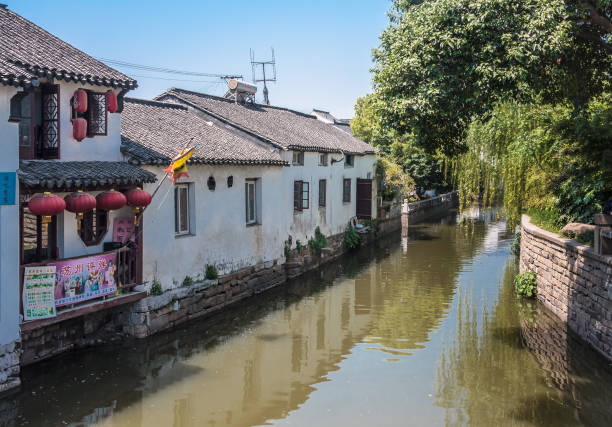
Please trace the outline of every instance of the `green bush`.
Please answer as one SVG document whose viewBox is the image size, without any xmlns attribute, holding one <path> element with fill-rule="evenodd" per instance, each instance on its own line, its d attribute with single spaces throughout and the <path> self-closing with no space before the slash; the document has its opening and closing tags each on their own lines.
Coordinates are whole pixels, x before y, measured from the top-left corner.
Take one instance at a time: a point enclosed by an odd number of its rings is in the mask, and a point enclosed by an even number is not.
<svg viewBox="0 0 612 427">
<path fill-rule="evenodd" d="M 296 249 L 299 254 L 302 254 L 304 247 L 299 239 L 297 239 L 296 242 Z"/>
<path fill-rule="evenodd" d="M 193 279 L 189 276 L 187 275 L 184 280 L 183 282 L 183 286 L 188 286 L 193 284 L 194 283 Z"/>
<path fill-rule="evenodd" d="M 515 277 L 514 282 L 515 289 L 517 296 L 520 296 L 530 298 L 536 295 L 537 287 L 537 283 L 536 274 L 531 271 L 526 271 L 519 274 Z"/>
<path fill-rule="evenodd" d="M 160 282 L 156 279 L 154 279 L 150 290 L 150 295 L 157 296 L 163 294 L 163 290 Z"/>
<path fill-rule="evenodd" d="M 287 243 L 285 243 L 284 248 L 284 255 L 286 259 L 290 258 L 291 254 L 291 249 Z"/>
<path fill-rule="evenodd" d="M 206 267 L 205 271 L 205 275 L 206 279 L 210 280 L 214 280 L 218 278 L 218 271 L 215 265 L 207 264 Z"/>
<path fill-rule="evenodd" d="M 345 230 L 344 237 L 344 244 L 347 249 L 351 250 L 359 246 L 360 237 L 353 225 L 349 223 Z"/>
<path fill-rule="evenodd" d="M 308 244 L 313 255 L 320 255 L 322 249 L 327 246 L 327 240 L 325 236 L 321 232 L 318 226 L 315 230 L 315 236 L 309 240 Z"/>
</svg>

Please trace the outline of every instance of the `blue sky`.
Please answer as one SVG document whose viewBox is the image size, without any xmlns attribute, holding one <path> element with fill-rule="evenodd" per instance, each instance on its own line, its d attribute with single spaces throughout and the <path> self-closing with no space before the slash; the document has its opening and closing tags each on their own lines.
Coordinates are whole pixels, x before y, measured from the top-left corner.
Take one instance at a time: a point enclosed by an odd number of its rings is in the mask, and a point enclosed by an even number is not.
<svg viewBox="0 0 612 427">
<path fill-rule="evenodd" d="M 198 72 L 243 74 L 248 81 L 252 78 L 248 50 L 253 47 L 257 58 L 267 59 L 272 45 L 276 54 L 278 82 L 269 85 L 271 103 L 308 112 L 314 107 L 328 110 L 338 118 L 352 118 L 355 99 L 371 90 L 371 50 L 378 45 L 378 36 L 388 23 L 386 13 L 392 3 L 388 0 L 282 1 L 139 1 L 56 1 L 4 0 L 11 9 L 92 56 L 115 59 L 136 63 Z M 150 98 L 173 86 L 220 95 L 224 93 L 225 83 L 208 78 L 160 74 L 115 67 L 139 80 L 139 88 L 129 95 L 145 98 Z M 152 76 L 204 81 L 175 81 L 151 79 L 140 76 Z"/>
</svg>

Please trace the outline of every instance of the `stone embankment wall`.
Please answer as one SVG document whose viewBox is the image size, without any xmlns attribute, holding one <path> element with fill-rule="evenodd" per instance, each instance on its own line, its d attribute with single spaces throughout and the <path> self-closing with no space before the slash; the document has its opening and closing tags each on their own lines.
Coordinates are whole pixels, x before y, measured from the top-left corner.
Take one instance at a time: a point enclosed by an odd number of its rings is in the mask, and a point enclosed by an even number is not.
<svg viewBox="0 0 612 427">
<path fill-rule="evenodd" d="M 20 384 L 19 374 L 20 368 L 20 342 L 13 342 L 8 344 L 0 345 L 0 393 L 4 392 L 4 391 L 17 386 Z"/>
<path fill-rule="evenodd" d="M 541 229 L 532 224 L 527 216 L 523 216 L 522 221 L 520 264 L 520 271 L 534 271 L 537 276 L 537 298 L 559 318 L 567 323 L 569 327 L 607 358 L 612 360 L 612 257 L 595 254 L 592 248 L 582 245 L 575 241 L 562 238 L 555 234 Z"/>
</svg>

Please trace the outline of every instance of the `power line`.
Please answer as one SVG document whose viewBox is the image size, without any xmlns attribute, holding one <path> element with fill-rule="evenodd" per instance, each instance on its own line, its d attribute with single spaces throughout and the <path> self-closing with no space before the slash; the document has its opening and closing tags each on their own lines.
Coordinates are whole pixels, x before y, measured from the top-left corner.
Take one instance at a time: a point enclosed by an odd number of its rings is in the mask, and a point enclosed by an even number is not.
<svg viewBox="0 0 612 427">
<path fill-rule="evenodd" d="M 204 77 L 214 77 L 224 79 L 233 78 L 231 77 L 241 78 L 244 76 L 240 75 L 234 75 L 210 73 L 195 72 L 168 68 L 145 65 L 107 58 L 96 58 L 99 60 L 110 65 L 131 68 L 144 71 L 160 72 L 161 73 L 173 74 Z"/>
<path fill-rule="evenodd" d="M 207 83 L 222 84 L 224 83 L 216 80 L 198 80 L 186 79 L 168 78 L 153 76 L 139 75 L 131 74 L 132 77 L 144 78 L 161 80 L 174 81 L 194 82 L 199 83 Z"/>
</svg>

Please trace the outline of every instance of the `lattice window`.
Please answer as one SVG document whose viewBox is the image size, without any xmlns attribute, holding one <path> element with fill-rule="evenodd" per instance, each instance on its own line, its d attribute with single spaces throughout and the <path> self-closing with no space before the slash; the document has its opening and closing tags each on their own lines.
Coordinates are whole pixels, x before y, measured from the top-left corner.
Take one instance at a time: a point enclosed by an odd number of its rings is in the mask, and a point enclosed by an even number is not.
<svg viewBox="0 0 612 427">
<path fill-rule="evenodd" d="M 48 86 L 43 88 L 41 99 L 42 103 L 42 130 L 41 134 L 42 158 L 58 158 L 59 150 L 59 86 Z"/>
<path fill-rule="evenodd" d="M 88 92 L 88 136 L 105 135 L 107 134 L 107 117 L 106 94 L 102 93 Z"/>
<path fill-rule="evenodd" d="M 79 232 L 82 241 L 88 246 L 97 245 L 102 241 L 108 230 L 108 212 L 103 210 L 96 209 L 84 213 Z"/>
</svg>

